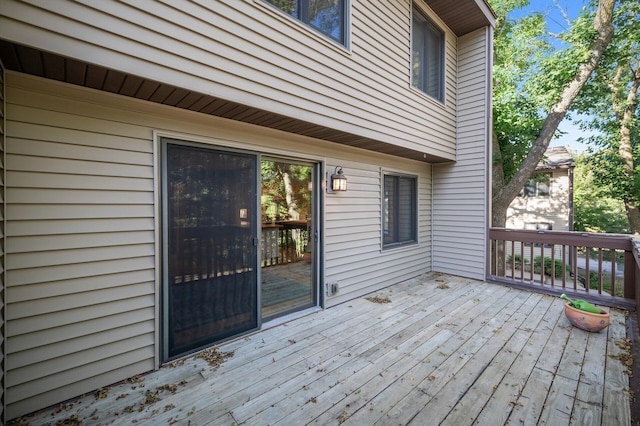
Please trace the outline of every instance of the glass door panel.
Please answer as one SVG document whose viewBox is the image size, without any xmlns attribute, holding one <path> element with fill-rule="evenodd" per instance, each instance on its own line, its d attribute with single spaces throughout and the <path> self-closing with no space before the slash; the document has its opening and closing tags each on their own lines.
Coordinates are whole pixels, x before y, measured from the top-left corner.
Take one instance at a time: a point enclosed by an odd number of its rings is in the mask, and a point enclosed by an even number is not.
<svg viewBox="0 0 640 426">
<path fill-rule="evenodd" d="M 313 180 L 315 175 L 315 165 L 279 160 L 261 160 L 262 187 L 261 192 L 261 214 L 262 218 L 261 237 L 261 299 L 262 319 L 269 319 L 292 312 L 317 305 L 318 299 L 314 276 L 315 250 L 316 239 L 315 237 Z"/>
<path fill-rule="evenodd" d="M 257 285 L 257 227 L 255 223 L 257 200 L 256 192 L 257 160 L 256 156 L 178 144 L 166 143 L 164 151 L 165 171 L 164 177 L 165 281 L 164 305 L 165 315 L 165 358 L 170 359 L 258 326 Z"/>
</svg>

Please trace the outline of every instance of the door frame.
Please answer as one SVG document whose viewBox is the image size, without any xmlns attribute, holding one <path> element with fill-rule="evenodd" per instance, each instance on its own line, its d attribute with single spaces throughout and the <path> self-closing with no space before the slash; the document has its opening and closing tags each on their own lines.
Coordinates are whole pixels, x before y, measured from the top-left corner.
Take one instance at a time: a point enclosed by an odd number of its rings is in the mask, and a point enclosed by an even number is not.
<svg viewBox="0 0 640 426">
<path fill-rule="evenodd" d="M 169 217 L 168 204 L 167 148 L 169 144 L 233 154 L 238 154 L 253 158 L 256 165 L 253 180 L 256 187 L 260 181 L 260 154 L 253 151 L 227 147 L 214 144 L 188 140 L 181 136 L 167 135 L 158 136 L 159 150 L 159 200 L 160 216 L 158 222 L 160 230 L 160 245 L 159 294 L 157 298 L 159 309 L 157 309 L 160 338 L 160 362 L 168 362 L 172 360 L 181 358 L 210 346 L 260 329 L 261 325 L 259 314 L 260 295 L 259 291 L 260 273 L 259 257 L 258 253 L 253 260 L 256 273 L 256 282 L 254 283 L 256 291 L 256 309 L 254 313 L 256 317 L 255 326 L 242 332 L 190 350 L 175 356 L 169 356 L 169 346 L 170 342 L 169 335 L 170 330 L 169 317 L 169 293 L 168 270 L 169 264 L 168 253 L 169 231 L 167 221 Z M 254 247 L 259 247 L 259 236 L 258 227 L 260 216 L 259 205 L 259 194 L 254 190 L 253 204 L 255 208 L 251 219 L 254 242 Z"/>
<path fill-rule="evenodd" d="M 324 159 L 312 156 L 304 158 L 280 153 L 242 147 L 237 143 L 230 146 L 221 140 L 176 132 L 166 132 L 154 130 L 153 137 L 155 148 L 154 153 L 156 168 L 155 179 L 155 218 L 156 262 L 155 260 L 156 280 L 155 305 L 156 345 L 159 349 L 155 355 L 157 368 L 164 363 L 187 356 L 208 346 L 205 346 L 173 358 L 168 358 L 168 319 L 167 311 L 168 305 L 166 277 L 168 272 L 167 246 L 168 230 L 165 224 L 168 212 L 168 207 L 165 199 L 167 194 L 166 146 L 168 139 L 178 144 L 233 153 L 256 156 L 256 181 L 255 202 L 257 207 L 252 218 L 255 224 L 260 224 L 261 217 L 260 206 L 260 191 L 261 179 L 260 166 L 262 158 L 307 163 L 313 167 L 312 183 L 315 187 L 313 203 L 314 243 L 315 253 L 312 266 L 312 271 L 317 299 L 317 306 L 268 321 L 273 324 L 292 315 L 298 315 L 310 310 L 323 309 L 325 305 L 324 260 L 324 213 L 326 164 Z M 261 311 L 261 260 L 260 255 L 261 233 L 256 231 L 257 237 L 256 263 L 257 267 L 257 324 L 256 328 L 222 339 L 214 344 L 222 343 L 262 329 L 263 323 Z"/>
<path fill-rule="evenodd" d="M 321 220 L 324 216 L 322 210 L 323 200 L 322 196 L 324 187 L 322 180 L 324 174 L 324 163 L 321 161 L 290 156 L 267 153 L 260 153 L 258 160 L 260 166 L 262 161 L 289 162 L 293 164 L 304 165 L 311 167 L 312 171 L 311 183 L 313 188 L 311 206 L 312 208 L 311 215 L 313 242 L 313 254 L 311 266 L 311 283 L 314 288 L 316 301 L 314 306 L 309 307 L 275 316 L 264 321 L 261 310 L 262 306 L 262 287 L 261 289 L 262 278 L 259 273 L 259 281 L 258 285 L 259 295 L 259 324 L 261 328 L 264 322 L 268 323 L 277 322 L 279 318 L 286 317 L 300 313 L 310 309 L 315 309 L 324 307 L 323 277 L 322 273 L 323 269 L 323 245 L 322 232 L 323 228 Z M 259 255 L 258 260 L 260 266 L 262 260 Z M 261 185 L 261 175 L 257 184 Z M 260 247 L 263 241 L 259 241 Z M 260 192 L 258 196 L 260 203 Z M 262 267 L 260 267 L 260 273 L 262 272 Z"/>
</svg>

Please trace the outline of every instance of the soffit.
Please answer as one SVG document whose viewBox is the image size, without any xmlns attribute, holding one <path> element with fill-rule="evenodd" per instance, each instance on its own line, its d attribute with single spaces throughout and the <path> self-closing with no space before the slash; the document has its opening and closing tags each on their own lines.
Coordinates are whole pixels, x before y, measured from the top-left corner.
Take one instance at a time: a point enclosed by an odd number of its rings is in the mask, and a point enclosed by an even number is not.
<svg viewBox="0 0 640 426">
<path fill-rule="evenodd" d="M 181 88 L 64 57 L 6 41 L 0 39 L 0 57 L 6 69 L 112 93 L 243 122 L 377 152 L 428 163 L 451 162 L 447 159 L 324 126 L 311 123 L 290 117 Z"/>
<path fill-rule="evenodd" d="M 458 37 L 486 26 L 495 26 L 495 15 L 486 0 L 423 0 L 438 16 Z"/>
</svg>

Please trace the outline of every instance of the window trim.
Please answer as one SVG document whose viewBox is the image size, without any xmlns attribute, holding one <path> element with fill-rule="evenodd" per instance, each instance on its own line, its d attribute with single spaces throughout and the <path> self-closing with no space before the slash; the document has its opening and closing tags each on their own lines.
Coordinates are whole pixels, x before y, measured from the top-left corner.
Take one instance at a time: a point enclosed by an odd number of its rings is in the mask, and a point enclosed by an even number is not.
<svg viewBox="0 0 640 426">
<path fill-rule="evenodd" d="M 273 10 L 280 15 L 283 15 L 293 22 L 306 28 L 311 30 L 315 34 L 320 36 L 324 39 L 336 44 L 342 48 L 349 50 L 351 29 L 351 0 L 341 0 L 344 1 L 342 8 L 343 17 L 342 21 L 343 40 L 337 39 L 322 31 L 318 28 L 288 13 L 266 0 L 254 0 L 270 9 Z"/>
<path fill-rule="evenodd" d="M 443 105 L 446 103 L 446 49 L 447 35 L 441 26 L 437 24 L 427 11 L 425 6 L 413 0 L 411 11 L 411 28 L 409 60 L 409 84 L 410 88 L 431 99 Z M 414 46 L 414 25 L 417 13 L 423 19 L 425 25 L 429 25 L 441 34 L 441 38 L 442 42 L 439 53 L 440 61 L 439 67 L 440 74 L 439 83 L 440 97 L 434 95 L 414 85 L 414 80 L 412 68 L 413 64 Z"/>
<path fill-rule="evenodd" d="M 543 197 L 551 197 L 552 193 L 553 173 L 551 172 L 534 172 L 530 178 L 527 181 L 519 194 L 519 196 L 526 198 Z M 535 179 L 536 174 L 537 175 L 547 176 L 548 180 L 546 181 L 547 189 L 546 193 L 540 194 L 540 184 L 546 183 L 544 182 Z M 527 189 L 532 183 L 535 184 L 535 194 L 528 194 Z"/>
<path fill-rule="evenodd" d="M 419 214 L 418 210 L 419 200 L 419 177 L 415 175 L 391 171 L 385 171 L 383 170 L 381 175 L 382 179 L 381 186 L 381 247 L 382 251 L 404 247 L 418 244 Z M 399 178 L 403 178 L 412 179 L 413 183 L 413 199 L 411 200 L 412 224 L 412 239 L 401 241 L 385 242 L 385 218 L 387 209 L 385 199 L 385 178 L 389 176 Z"/>
</svg>

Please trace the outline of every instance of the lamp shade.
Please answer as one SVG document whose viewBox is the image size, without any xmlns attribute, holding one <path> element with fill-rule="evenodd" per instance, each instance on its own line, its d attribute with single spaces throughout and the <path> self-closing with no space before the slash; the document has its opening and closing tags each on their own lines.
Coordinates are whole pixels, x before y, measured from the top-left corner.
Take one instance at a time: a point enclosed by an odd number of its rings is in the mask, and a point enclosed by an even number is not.
<svg viewBox="0 0 640 426">
<path fill-rule="evenodd" d="M 347 189 L 347 179 L 345 175 L 344 177 L 343 171 L 341 166 L 337 166 L 334 173 L 331 176 L 331 188 L 333 192 L 346 191 Z"/>
</svg>

